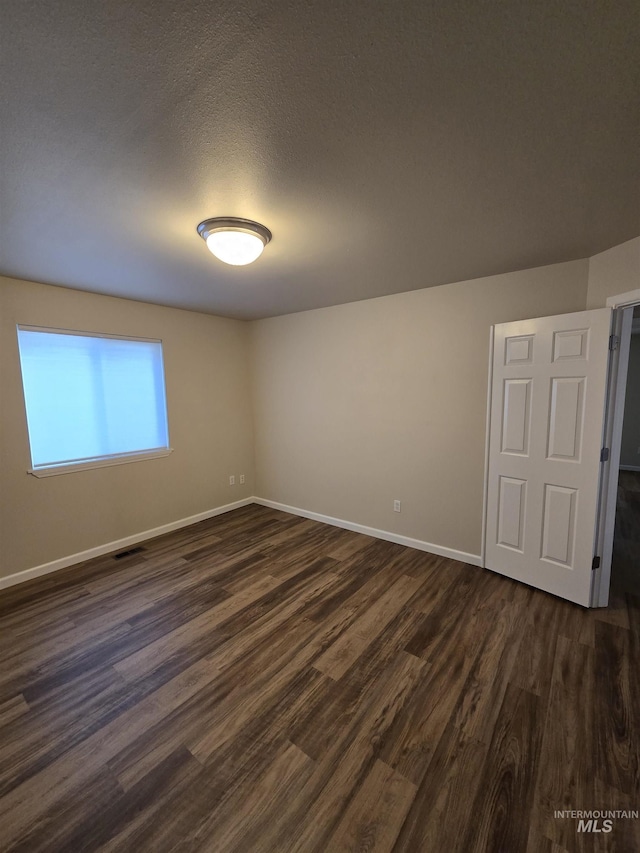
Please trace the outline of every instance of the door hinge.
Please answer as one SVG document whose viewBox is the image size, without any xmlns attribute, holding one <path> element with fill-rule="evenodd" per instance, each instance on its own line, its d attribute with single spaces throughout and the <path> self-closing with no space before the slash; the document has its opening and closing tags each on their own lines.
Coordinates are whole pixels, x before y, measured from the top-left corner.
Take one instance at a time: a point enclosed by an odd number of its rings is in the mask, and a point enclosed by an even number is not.
<svg viewBox="0 0 640 853">
<path fill-rule="evenodd" d="M 600 556 L 594 556 L 592 562 L 592 570 L 595 570 L 599 569 L 601 564 L 601 560 Z"/>
<path fill-rule="evenodd" d="M 606 447 L 601 449 L 600 460 L 601 462 L 605 462 L 609 461 L 610 455 L 610 449 Z"/>
<path fill-rule="evenodd" d="M 611 335 L 609 339 L 609 351 L 613 351 L 618 349 L 620 345 L 620 337 L 616 335 Z"/>
</svg>

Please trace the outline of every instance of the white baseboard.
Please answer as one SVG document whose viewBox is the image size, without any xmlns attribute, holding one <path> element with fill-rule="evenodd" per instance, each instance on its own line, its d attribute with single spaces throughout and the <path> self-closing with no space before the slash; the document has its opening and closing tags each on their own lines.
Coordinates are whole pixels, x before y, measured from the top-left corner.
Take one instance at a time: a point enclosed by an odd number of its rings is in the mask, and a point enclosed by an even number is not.
<svg viewBox="0 0 640 853">
<path fill-rule="evenodd" d="M 478 566 L 482 566 L 481 556 L 464 552 L 363 525 L 290 506 L 258 497 L 250 497 L 219 507 L 114 541 L 0 578 L 0 590 L 28 581 L 114 551 L 121 550 L 144 541 L 254 503 L 284 512 L 324 523 L 426 552 Z"/>
<path fill-rule="evenodd" d="M 225 505 L 145 531 L 80 552 L 28 569 L 0 578 L 0 590 L 62 569 L 111 552 L 121 550 L 138 543 L 242 507 L 254 503 L 254 498 L 251 497 Z"/>
<path fill-rule="evenodd" d="M 472 554 L 386 531 L 290 506 L 254 496 L 253 501 L 257 504 L 288 513 L 342 528 L 352 531 L 444 557 L 467 563 L 472 565 L 482 567 L 482 559 L 480 555 Z"/>
<path fill-rule="evenodd" d="M 640 472 L 640 466 L 619 465 L 619 469 L 625 471 Z"/>
</svg>

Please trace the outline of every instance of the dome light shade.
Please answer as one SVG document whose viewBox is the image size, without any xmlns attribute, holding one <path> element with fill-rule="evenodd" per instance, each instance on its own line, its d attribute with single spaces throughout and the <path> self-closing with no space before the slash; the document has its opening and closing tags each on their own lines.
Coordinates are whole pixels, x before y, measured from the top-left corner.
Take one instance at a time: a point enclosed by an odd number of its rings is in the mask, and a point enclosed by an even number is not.
<svg viewBox="0 0 640 853">
<path fill-rule="evenodd" d="M 207 246 L 214 255 L 224 262 L 233 265 L 245 265 L 251 263 L 257 259 L 264 249 L 263 241 L 257 235 L 236 231 L 218 231 L 209 235 L 206 239 Z"/>
<path fill-rule="evenodd" d="M 253 221 L 239 218 L 219 217 L 206 220 L 200 223 L 197 228 L 198 233 L 206 242 L 208 248 L 217 258 L 225 263 L 236 266 L 247 265 L 254 261 L 261 255 L 264 248 L 271 239 L 271 233 L 265 226 Z"/>
</svg>

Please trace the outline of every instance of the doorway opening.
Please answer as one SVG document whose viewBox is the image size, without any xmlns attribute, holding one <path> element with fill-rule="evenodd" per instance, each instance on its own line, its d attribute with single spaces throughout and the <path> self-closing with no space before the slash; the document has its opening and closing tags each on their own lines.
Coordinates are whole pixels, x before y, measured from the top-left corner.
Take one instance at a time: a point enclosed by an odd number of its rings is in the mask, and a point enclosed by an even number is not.
<svg viewBox="0 0 640 853">
<path fill-rule="evenodd" d="M 640 305 L 633 309 L 633 316 L 629 346 L 625 401 L 624 400 L 613 544 L 610 597 L 612 603 L 623 598 L 627 594 L 640 596 Z"/>
<path fill-rule="evenodd" d="M 633 562 L 626 558 L 635 551 L 624 546 L 628 541 L 638 537 L 638 521 L 635 510 L 634 477 L 627 477 L 628 473 L 635 474 L 634 468 L 640 468 L 640 436 L 633 451 L 633 437 L 636 432 L 634 421 L 640 385 L 638 354 L 640 315 L 640 289 L 606 299 L 608 308 L 613 309 L 611 341 L 616 343 L 611 353 L 603 441 L 603 447 L 608 449 L 602 473 L 595 548 L 594 553 L 602 556 L 598 560 L 598 570 L 594 572 L 591 606 L 605 607 L 610 603 L 625 609 L 626 594 L 636 595 L 640 592 L 632 571 Z"/>
</svg>

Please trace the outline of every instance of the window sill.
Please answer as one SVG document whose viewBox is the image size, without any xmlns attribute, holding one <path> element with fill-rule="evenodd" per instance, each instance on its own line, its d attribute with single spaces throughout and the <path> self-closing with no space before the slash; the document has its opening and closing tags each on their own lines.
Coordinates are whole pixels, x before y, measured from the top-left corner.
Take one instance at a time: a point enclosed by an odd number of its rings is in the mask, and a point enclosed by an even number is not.
<svg viewBox="0 0 640 853">
<path fill-rule="evenodd" d="M 166 457 L 173 452 L 173 447 L 145 452 L 138 452 L 89 460 L 73 463 L 56 465 L 28 470 L 27 473 L 38 478 L 42 478 L 81 471 L 124 464 L 158 458 Z"/>
</svg>

